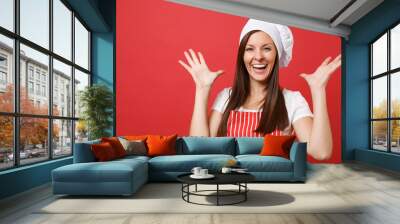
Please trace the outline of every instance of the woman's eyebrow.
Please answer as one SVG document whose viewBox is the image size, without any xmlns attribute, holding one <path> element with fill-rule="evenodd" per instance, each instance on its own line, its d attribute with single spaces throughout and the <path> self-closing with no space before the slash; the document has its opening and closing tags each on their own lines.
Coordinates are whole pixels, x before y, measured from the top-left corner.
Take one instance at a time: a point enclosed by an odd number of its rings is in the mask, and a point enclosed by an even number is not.
<svg viewBox="0 0 400 224">
<path fill-rule="evenodd" d="M 268 45 L 272 45 L 272 43 L 267 43 L 269 44 L 265 44 L 260 47 L 263 47 Z M 247 44 L 247 46 L 249 46 L 253 47 L 255 46 L 251 44 Z"/>
</svg>

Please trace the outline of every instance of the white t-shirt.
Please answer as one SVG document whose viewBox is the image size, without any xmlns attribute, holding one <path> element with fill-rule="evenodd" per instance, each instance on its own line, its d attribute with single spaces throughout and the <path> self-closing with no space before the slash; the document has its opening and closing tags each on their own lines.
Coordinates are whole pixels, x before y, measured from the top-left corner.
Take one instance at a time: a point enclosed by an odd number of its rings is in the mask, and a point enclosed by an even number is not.
<svg viewBox="0 0 400 224">
<path fill-rule="evenodd" d="M 313 115 L 306 100 L 299 91 L 292 91 L 287 89 L 283 89 L 282 93 L 283 93 L 285 103 L 287 111 L 290 124 L 292 124 L 301 118 L 306 117 L 313 117 Z M 212 109 L 222 113 L 225 111 L 230 95 L 231 91 L 231 87 L 227 88 L 224 88 L 217 96 L 212 107 Z M 259 112 L 263 110 L 261 109 L 259 110 L 247 109 L 241 107 L 235 111 L 252 112 Z"/>
</svg>

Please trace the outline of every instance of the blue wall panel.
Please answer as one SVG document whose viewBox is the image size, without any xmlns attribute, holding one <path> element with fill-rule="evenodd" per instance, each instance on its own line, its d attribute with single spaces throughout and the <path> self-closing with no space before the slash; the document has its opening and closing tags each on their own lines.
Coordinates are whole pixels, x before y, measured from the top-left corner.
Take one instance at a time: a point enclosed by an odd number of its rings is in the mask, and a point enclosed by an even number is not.
<svg viewBox="0 0 400 224">
<path fill-rule="evenodd" d="M 388 169 L 395 171 L 400 172 L 400 167 L 399 163 L 400 159 L 400 155 L 395 155 L 391 153 L 382 152 L 378 151 L 374 151 L 363 149 L 356 149 L 355 152 L 355 160 L 367 163 L 371 165 Z"/>
<path fill-rule="evenodd" d="M 22 192 L 38 186 L 42 185 L 51 181 L 51 171 L 56 168 L 62 166 L 67 165 L 72 163 L 72 156 L 67 158 L 57 160 L 49 161 L 43 163 L 26 166 L 11 170 L 8 170 L 0 172 L 0 199 Z"/>
<path fill-rule="evenodd" d="M 346 96 L 345 106 L 346 110 L 345 123 L 346 132 L 345 145 L 343 153 L 343 160 L 350 160 L 354 159 L 354 148 L 361 147 L 366 148 L 368 147 L 369 125 L 369 85 L 368 79 L 369 75 L 368 64 L 369 63 L 368 56 L 368 45 L 350 45 L 346 42 L 345 47 L 346 61 L 345 76 L 346 84 L 345 82 Z"/>
<path fill-rule="evenodd" d="M 92 48 L 93 46 L 92 52 L 93 52 L 92 56 L 92 60 L 93 66 L 92 65 L 93 79 L 93 83 L 99 83 L 104 84 L 113 90 L 113 67 L 114 69 L 113 60 L 113 33 L 94 33 L 92 36 Z"/>
<path fill-rule="evenodd" d="M 113 52 L 114 48 L 113 41 L 114 36 L 113 33 L 92 33 L 92 63 L 93 83 L 98 83 L 106 85 L 108 87 L 114 92 L 114 86 L 113 88 L 114 80 L 114 58 Z M 110 127 L 109 131 L 111 135 L 113 132 L 113 127 Z"/>
</svg>

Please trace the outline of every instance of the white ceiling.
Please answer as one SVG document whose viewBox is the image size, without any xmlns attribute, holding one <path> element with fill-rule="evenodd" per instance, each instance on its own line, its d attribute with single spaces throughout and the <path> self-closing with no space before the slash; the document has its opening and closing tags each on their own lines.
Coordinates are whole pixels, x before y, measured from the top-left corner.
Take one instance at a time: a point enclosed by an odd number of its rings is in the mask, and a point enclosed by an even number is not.
<svg viewBox="0 0 400 224">
<path fill-rule="evenodd" d="M 313 18 L 320 19 L 329 20 L 347 4 L 352 0 L 303 0 L 299 1 L 293 0 L 253 0 L 249 1 L 243 0 L 232 0 L 226 2 L 233 2 L 245 4 L 268 9 L 272 9 L 297 15 L 306 16 Z"/>
<path fill-rule="evenodd" d="M 168 1 L 197 7 L 201 8 L 230 14 L 282 24 L 325 33 L 341 36 L 347 38 L 351 31 L 351 26 L 363 16 L 384 1 L 382 0 L 168 0 Z"/>
</svg>

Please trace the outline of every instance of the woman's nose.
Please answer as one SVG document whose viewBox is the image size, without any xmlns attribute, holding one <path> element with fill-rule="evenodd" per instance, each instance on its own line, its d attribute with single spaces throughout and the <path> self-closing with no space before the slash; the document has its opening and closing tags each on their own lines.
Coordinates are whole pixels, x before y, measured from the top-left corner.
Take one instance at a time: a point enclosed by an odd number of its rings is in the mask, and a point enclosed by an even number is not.
<svg viewBox="0 0 400 224">
<path fill-rule="evenodd" d="M 255 53 L 254 57 L 256 60 L 260 60 L 263 59 L 263 55 L 261 51 L 262 50 L 256 50 Z"/>
</svg>

